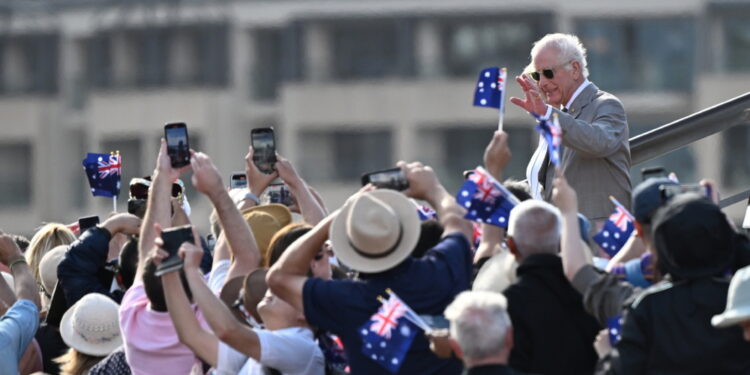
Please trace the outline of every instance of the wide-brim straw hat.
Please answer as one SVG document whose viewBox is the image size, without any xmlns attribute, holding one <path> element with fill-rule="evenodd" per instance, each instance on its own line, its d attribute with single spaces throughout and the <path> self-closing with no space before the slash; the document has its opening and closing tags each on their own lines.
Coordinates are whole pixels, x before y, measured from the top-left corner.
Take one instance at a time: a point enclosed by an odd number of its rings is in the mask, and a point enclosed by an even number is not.
<svg viewBox="0 0 750 375">
<path fill-rule="evenodd" d="M 290 211 L 286 206 L 279 204 L 268 204 L 252 207 L 242 211 L 242 215 L 250 227 L 252 231 L 260 252 L 262 258 L 265 259 L 271 240 L 276 233 L 292 221 L 292 215 Z"/>
<path fill-rule="evenodd" d="M 335 254 L 338 260 L 354 270 L 366 273 L 377 273 L 393 268 L 409 256 L 418 242 L 421 227 L 419 217 L 413 203 L 405 195 L 391 190 L 381 189 L 362 194 L 347 202 L 333 222 L 330 231 L 330 236 Z"/>
<path fill-rule="evenodd" d="M 733 277 L 730 284 L 727 299 L 727 305 L 725 311 L 721 314 L 714 316 L 711 321 L 713 326 L 722 328 L 734 325 L 744 321 L 750 321 L 750 265 L 739 270 Z"/>
<path fill-rule="evenodd" d="M 70 347 L 82 353 L 92 356 L 106 356 L 123 344 L 119 324 L 118 304 L 105 295 L 97 293 L 90 293 L 83 297 L 66 311 L 60 322 L 60 331 L 63 341 Z"/>
</svg>

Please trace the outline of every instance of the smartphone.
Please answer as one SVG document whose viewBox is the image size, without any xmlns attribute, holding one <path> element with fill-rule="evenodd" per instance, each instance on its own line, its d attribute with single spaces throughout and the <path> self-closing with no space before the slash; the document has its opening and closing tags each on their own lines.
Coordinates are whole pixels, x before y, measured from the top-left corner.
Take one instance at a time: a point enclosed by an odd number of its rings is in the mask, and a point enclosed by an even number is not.
<svg viewBox="0 0 750 375">
<path fill-rule="evenodd" d="M 711 199 L 711 192 L 710 188 L 702 186 L 698 184 L 690 184 L 686 185 L 660 185 L 659 189 L 664 200 L 668 200 L 677 195 L 687 193 L 695 193 L 703 195 Z"/>
<path fill-rule="evenodd" d="M 186 225 L 184 226 L 170 228 L 163 231 L 161 237 L 164 243 L 163 248 L 170 254 L 167 258 L 163 260 L 156 270 L 155 275 L 160 276 L 166 273 L 183 268 L 183 261 L 178 255 L 178 251 L 181 245 L 185 242 L 189 242 L 193 243 L 194 239 L 191 225 Z"/>
<path fill-rule="evenodd" d="M 55 327 L 59 327 L 62 317 L 68 308 L 68 304 L 64 294 L 64 292 L 59 280 L 58 280 L 52 293 L 52 294 L 47 314 L 45 318 L 45 322 L 49 325 Z"/>
<path fill-rule="evenodd" d="M 276 160 L 276 148 L 274 131 L 272 127 L 266 128 L 256 128 L 251 131 L 251 143 L 253 150 L 253 161 L 258 169 L 265 174 L 272 174 L 274 171 Z"/>
<path fill-rule="evenodd" d="M 187 127 L 185 123 L 169 123 L 164 126 L 165 138 L 167 145 L 167 152 L 170 158 L 172 168 L 178 168 L 190 164 L 190 151 Z"/>
<path fill-rule="evenodd" d="M 230 180 L 230 187 L 231 189 L 242 188 L 246 188 L 247 186 L 247 178 L 245 173 L 243 172 L 236 172 L 231 175 Z"/>
<path fill-rule="evenodd" d="M 449 329 L 450 325 L 450 321 L 447 320 L 444 316 L 440 315 L 419 315 L 430 328 L 434 330 L 441 329 Z"/>
<path fill-rule="evenodd" d="M 363 186 L 369 183 L 371 183 L 378 188 L 393 189 L 391 190 L 402 191 L 409 188 L 409 184 L 403 171 L 399 168 L 393 168 L 389 169 L 372 172 L 362 175 L 361 180 Z"/>
<path fill-rule="evenodd" d="M 282 184 L 270 184 L 267 190 L 268 203 L 275 203 L 282 204 L 286 206 L 291 206 L 293 203 L 293 199 L 291 193 L 288 188 L 285 184 L 281 183 Z"/>
<path fill-rule="evenodd" d="M 667 173 L 664 167 L 659 166 L 654 167 L 642 168 L 641 170 L 642 182 L 650 178 L 667 178 Z"/>
<path fill-rule="evenodd" d="M 82 217 L 78 219 L 79 228 L 79 232 L 81 236 L 86 230 L 87 230 L 92 227 L 96 226 L 100 222 L 98 216 L 94 215 L 95 216 Z"/>
</svg>

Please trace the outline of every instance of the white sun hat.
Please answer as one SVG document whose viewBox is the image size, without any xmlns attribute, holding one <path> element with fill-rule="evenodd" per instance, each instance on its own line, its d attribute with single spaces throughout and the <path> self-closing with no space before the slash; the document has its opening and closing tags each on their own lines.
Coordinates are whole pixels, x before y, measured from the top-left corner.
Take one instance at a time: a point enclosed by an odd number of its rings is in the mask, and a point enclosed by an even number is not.
<svg viewBox="0 0 750 375">
<path fill-rule="evenodd" d="M 123 344 L 119 324 L 118 304 L 105 295 L 97 293 L 90 293 L 83 297 L 66 311 L 62 318 L 60 325 L 60 332 L 64 342 L 70 347 L 82 353 L 94 356 L 106 356 Z"/>
<path fill-rule="evenodd" d="M 721 328 L 737 324 L 743 321 L 750 321 L 750 265 L 736 272 L 730 283 L 727 299 L 727 305 L 725 311 L 721 314 L 714 316 L 711 321 L 713 326 Z"/>
</svg>

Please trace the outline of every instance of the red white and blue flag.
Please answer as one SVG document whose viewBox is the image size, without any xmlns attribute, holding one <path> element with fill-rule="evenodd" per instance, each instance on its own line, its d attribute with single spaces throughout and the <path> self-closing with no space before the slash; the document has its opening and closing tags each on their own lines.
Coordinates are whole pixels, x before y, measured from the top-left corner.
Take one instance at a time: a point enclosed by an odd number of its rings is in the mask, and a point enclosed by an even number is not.
<svg viewBox="0 0 750 375">
<path fill-rule="evenodd" d="M 481 70 L 475 90 L 473 105 L 481 107 L 489 107 L 496 108 L 502 111 L 504 101 L 503 96 L 505 89 L 507 71 L 504 70 L 497 67 L 491 67 Z"/>
<path fill-rule="evenodd" d="M 557 116 L 555 115 L 551 120 L 538 117 L 539 122 L 536 128 L 543 136 L 548 146 L 548 153 L 550 162 L 556 166 L 560 167 L 561 157 L 561 150 L 563 133 Z"/>
<path fill-rule="evenodd" d="M 468 177 L 458 192 L 456 198 L 457 203 L 467 210 L 465 218 L 476 222 L 485 223 L 502 227 L 507 227 L 510 211 L 519 203 L 518 199 L 481 167 L 477 167 Z"/>
<path fill-rule="evenodd" d="M 94 153 L 88 153 L 86 157 L 82 162 L 91 190 L 92 194 L 96 196 L 114 197 L 119 195 L 120 187 L 122 160 L 119 153 L 102 154 Z"/>
<path fill-rule="evenodd" d="M 599 233 L 593 236 L 593 240 L 606 252 L 612 257 L 620 251 L 630 237 L 634 229 L 634 219 L 632 214 L 613 198 L 611 198 L 615 204 L 615 209 L 608 219 Z"/>
<path fill-rule="evenodd" d="M 391 293 L 389 299 L 383 299 L 382 303 L 377 312 L 359 329 L 362 340 L 362 353 L 392 373 L 397 373 L 401 366 L 412 343 L 420 328 L 414 322 L 416 315 L 395 293 Z"/>
</svg>

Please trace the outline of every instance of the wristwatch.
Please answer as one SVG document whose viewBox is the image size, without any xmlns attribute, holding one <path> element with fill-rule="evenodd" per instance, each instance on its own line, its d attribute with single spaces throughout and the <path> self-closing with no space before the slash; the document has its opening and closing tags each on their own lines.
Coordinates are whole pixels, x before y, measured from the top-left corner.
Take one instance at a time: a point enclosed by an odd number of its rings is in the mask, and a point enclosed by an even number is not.
<svg viewBox="0 0 750 375">
<path fill-rule="evenodd" d="M 256 205 L 258 205 L 260 204 L 260 200 L 255 194 L 251 193 L 246 193 L 244 197 L 244 199 L 249 199 L 253 201 Z"/>
</svg>

